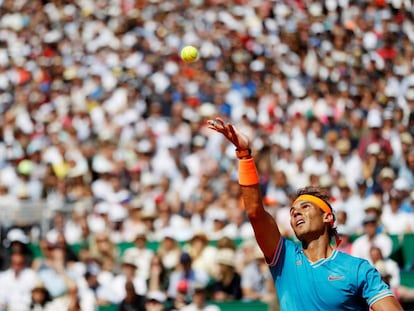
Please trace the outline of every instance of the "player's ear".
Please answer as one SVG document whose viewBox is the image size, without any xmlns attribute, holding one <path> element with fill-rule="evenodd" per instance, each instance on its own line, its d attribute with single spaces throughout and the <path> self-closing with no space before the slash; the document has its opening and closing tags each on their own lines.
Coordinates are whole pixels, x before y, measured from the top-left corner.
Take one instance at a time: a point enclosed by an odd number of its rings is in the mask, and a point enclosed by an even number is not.
<svg viewBox="0 0 414 311">
<path fill-rule="evenodd" d="M 326 224 L 327 223 L 333 224 L 334 222 L 334 215 L 331 213 L 324 213 L 323 220 Z"/>
</svg>

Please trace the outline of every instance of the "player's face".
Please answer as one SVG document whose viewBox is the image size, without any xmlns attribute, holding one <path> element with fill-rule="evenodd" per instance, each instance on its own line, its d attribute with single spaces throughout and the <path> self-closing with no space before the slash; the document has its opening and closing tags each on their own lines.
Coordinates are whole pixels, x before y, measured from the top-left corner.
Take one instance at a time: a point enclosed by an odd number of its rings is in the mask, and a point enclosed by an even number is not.
<svg viewBox="0 0 414 311">
<path fill-rule="evenodd" d="M 299 201 L 292 206 L 290 210 L 290 224 L 296 235 L 299 240 L 303 240 L 309 238 L 315 237 L 315 234 L 319 235 L 323 234 L 325 228 L 324 215 L 323 211 L 318 207 L 311 203 L 307 201 Z"/>
</svg>

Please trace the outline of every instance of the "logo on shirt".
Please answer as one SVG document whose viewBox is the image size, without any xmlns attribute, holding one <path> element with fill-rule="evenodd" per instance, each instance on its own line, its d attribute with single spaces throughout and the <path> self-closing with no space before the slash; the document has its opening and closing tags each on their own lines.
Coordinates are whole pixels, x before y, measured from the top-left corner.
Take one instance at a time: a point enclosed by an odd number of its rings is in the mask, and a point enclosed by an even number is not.
<svg viewBox="0 0 414 311">
<path fill-rule="evenodd" d="M 345 278 L 345 276 L 329 275 L 328 277 L 328 281 L 335 281 L 340 280 Z"/>
</svg>

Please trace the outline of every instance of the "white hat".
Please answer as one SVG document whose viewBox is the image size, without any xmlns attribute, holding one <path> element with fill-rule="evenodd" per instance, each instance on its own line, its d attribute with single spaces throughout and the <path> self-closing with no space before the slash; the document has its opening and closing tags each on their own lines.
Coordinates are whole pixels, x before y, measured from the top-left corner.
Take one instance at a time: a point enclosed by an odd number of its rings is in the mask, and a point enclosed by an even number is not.
<svg viewBox="0 0 414 311">
<path fill-rule="evenodd" d="M 216 113 L 216 109 L 215 105 L 209 102 L 205 102 L 201 104 L 198 110 L 199 114 L 204 117 L 212 117 Z"/>
<path fill-rule="evenodd" d="M 293 79 L 288 82 L 289 89 L 296 98 L 301 98 L 305 96 L 306 94 L 306 90 L 304 86 L 297 80 L 295 79 Z"/>
<path fill-rule="evenodd" d="M 143 139 L 137 144 L 136 149 L 138 152 L 143 153 L 147 153 L 151 151 L 152 150 L 152 146 L 150 141 L 146 139 Z"/>
<path fill-rule="evenodd" d="M 228 248 L 224 248 L 219 250 L 218 250 L 216 258 L 216 263 L 221 264 L 232 267 L 234 267 L 235 263 L 235 253 L 232 249 Z"/>
<path fill-rule="evenodd" d="M 350 228 L 343 224 L 339 224 L 338 226 L 337 224 L 337 231 L 339 235 L 342 235 L 351 236 L 353 232 L 352 231 Z"/>
<path fill-rule="evenodd" d="M 291 12 L 291 10 L 289 6 L 283 3 L 277 3 L 274 8 L 274 11 L 275 15 L 282 17 L 284 17 L 288 16 Z"/>
<path fill-rule="evenodd" d="M 333 181 L 331 176 L 329 174 L 325 174 L 319 177 L 319 186 L 323 188 L 331 187 L 333 185 Z"/>
<path fill-rule="evenodd" d="M 414 88 L 409 88 L 405 93 L 405 98 L 408 100 L 414 100 Z"/>
<path fill-rule="evenodd" d="M 406 179 L 402 178 L 398 178 L 394 181 L 393 185 L 396 190 L 401 191 L 408 191 L 410 190 L 410 186 Z"/>
<path fill-rule="evenodd" d="M 378 42 L 377 36 L 372 32 L 368 32 L 364 34 L 363 39 L 363 45 L 366 50 L 372 50 L 376 49 Z"/>
<path fill-rule="evenodd" d="M 310 28 L 310 31 L 315 34 L 322 33 L 325 31 L 325 28 L 323 24 L 319 22 L 315 22 L 317 23 L 313 23 Z"/>
<path fill-rule="evenodd" d="M 313 2 L 313 3 L 309 5 L 308 10 L 311 16 L 315 17 L 319 17 L 322 16 L 323 12 L 323 8 L 321 4 L 316 2 Z"/>
<path fill-rule="evenodd" d="M 15 228 L 16 229 L 11 229 L 7 234 L 5 242 L 8 246 L 9 245 L 13 242 L 19 242 L 25 244 L 29 243 L 29 239 L 25 233 L 21 229 Z"/>
<path fill-rule="evenodd" d="M 96 213 L 101 214 L 108 214 L 110 209 L 110 204 L 107 202 L 102 201 L 102 202 L 97 203 L 94 208 Z"/>
<path fill-rule="evenodd" d="M 312 142 L 311 147 L 312 149 L 318 151 L 323 151 L 325 148 L 325 144 L 323 140 L 321 139 L 316 139 Z"/>
<path fill-rule="evenodd" d="M 412 135 L 408 132 L 404 132 L 400 134 L 400 137 L 401 143 L 411 145 L 413 143 L 413 139 Z"/>
<path fill-rule="evenodd" d="M 385 90 L 384 91 L 386 96 L 389 97 L 397 97 L 397 92 L 395 88 L 390 86 L 386 86 Z"/>
<path fill-rule="evenodd" d="M 122 265 L 126 265 L 134 267 L 136 270 L 138 267 L 134 259 L 130 256 L 125 256 L 127 257 L 124 257 L 121 263 Z"/>
<path fill-rule="evenodd" d="M 147 294 L 147 301 L 156 301 L 160 303 L 164 303 L 166 299 L 166 297 L 164 293 L 160 291 L 156 290 L 152 291 L 149 291 Z"/>
<path fill-rule="evenodd" d="M 371 128 L 380 128 L 382 125 L 382 120 L 381 115 L 378 111 L 374 110 L 368 113 L 367 122 L 368 127 Z"/>
<path fill-rule="evenodd" d="M 395 174 L 392 168 L 388 167 L 383 167 L 379 173 L 379 178 L 388 178 L 393 179 L 395 178 Z"/>
<path fill-rule="evenodd" d="M 128 214 L 128 212 L 122 205 L 118 204 L 112 204 L 110 207 L 108 214 L 109 214 L 109 220 L 112 222 L 118 222 L 122 221 L 127 218 Z"/>
<path fill-rule="evenodd" d="M 215 213 L 213 214 L 212 215 L 212 219 L 215 220 L 225 222 L 227 219 L 227 215 L 225 211 L 223 210 L 217 210 L 213 212 Z"/>
<path fill-rule="evenodd" d="M 388 271 L 387 267 L 384 261 L 382 260 L 378 260 L 374 265 L 374 266 L 378 272 L 379 272 L 382 277 L 388 276 L 391 274 Z"/>
<path fill-rule="evenodd" d="M 373 208 L 377 210 L 381 210 L 381 203 L 379 199 L 376 196 L 372 195 L 371 195 L 365 200 L 364 205 L 364 210 L 370 209 Z"/>
</svg>

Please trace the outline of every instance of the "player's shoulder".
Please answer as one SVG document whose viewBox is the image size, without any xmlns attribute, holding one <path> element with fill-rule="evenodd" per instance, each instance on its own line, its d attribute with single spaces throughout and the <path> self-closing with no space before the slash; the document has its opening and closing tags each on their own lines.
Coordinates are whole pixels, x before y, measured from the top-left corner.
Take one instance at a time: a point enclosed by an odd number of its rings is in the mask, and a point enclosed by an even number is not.
<svg viewBox="0 0 414 311">
<path fill-rule="evenodd" d="M 362 265 L 369 264 L 369 262 L 365 259 L 353 256 L 347 253 L 341 251 L 335 250 L 336 253 L 335 256 L 338 261 L 340 260 L 343 264 L 344 263 L 354 266 L 352 267 L 356 267 Z"/>
<path fill-rule="evenodd" d="M 282 237 L 280 243 L 282 243 L 284 247 L 288 250 L 290 250 L 296 253 L 297 253 L 302 251 L 302 247 L 301 243 L 296 241 L 292 239 L 287 239 L 289 238 Z"/>
</svg>

